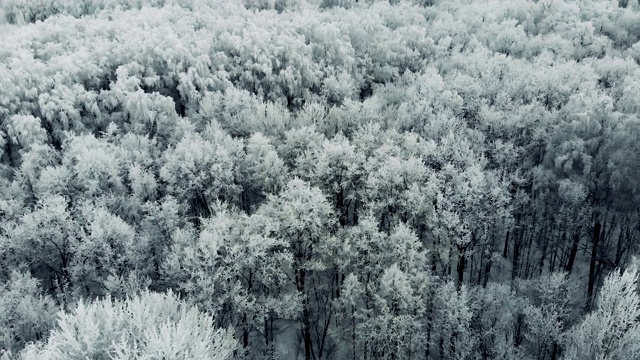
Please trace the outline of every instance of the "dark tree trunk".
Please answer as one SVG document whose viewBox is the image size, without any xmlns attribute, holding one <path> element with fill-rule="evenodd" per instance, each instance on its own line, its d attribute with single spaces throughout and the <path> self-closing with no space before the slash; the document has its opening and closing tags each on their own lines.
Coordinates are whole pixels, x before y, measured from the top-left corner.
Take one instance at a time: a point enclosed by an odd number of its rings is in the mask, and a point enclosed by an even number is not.
<svg viewBox="0 0 640 360">
<path fill-rule="evenodd" d="M 310 360 L 315 357 L 313 354 L 311 333 L 311 329 L 309 309 L 309 300 L 308 295 L 305 290 L 305 284 L 306 272 L 304 269 L 300 269 L 298 273 L 297 285 L 298 289 L 303 295 L 303 306 L 302 323 L 303 327 L 302 329 L 305 353 L 305 360 Z"/>
<path fill-rule="evenodd" d="M 544 263 L 548 254 L 548 241 L 545 240 L 543 247 L 541 251 L 541 256 L 538 262 L 538 275 L 541 275 L 543 271 L 544 265 Z"/>
<path fill-rule="evenodd" d="M 242 340 L 243 348 L 248 348 L 249 344 L 249 332 L 247 327 L 246 324 L 243 330 Z M 244 317 L 244 321 L 246 322 L 246 314 Z"/>
<path fill-rule="evenodd" d="M 433 319 L 433 297 L 428 297 L 427 308 L 427 327 L 426 331 L 425 352 L 425 359 L 429 359 L 430 355 L 431 345 L 431 330 Z"/>
<path fill-rule="evenodd" d="M 616 248 L 616 252 L 614 261 L 614 265 L 616 268 L 621 267 L 621 261 L 624 254 L 626 250 L 626 245 L 630 237 L 630 226 L 625 227 L 620 229 L 620 232 Z"/>
<path fill-rule="evenodd" d="M 503 252 L 502 257 L 506 259 L 508 255 L 509 243 L 509 239 L 510 233 L 508 230 L 507 232 L 504 244 Z"/>
<path fill-rule="evenodd" d="M 484 276 L 482 284 L 483 287 L 486 287 L 487 285 L 491 270 L 492 263 L 492 259 L 491 255 L 487 261 L 486 261 L 484 269 Z"/>
<path fill-rule="evenodd" d="M 530 278 L 530 274 L 531 268 L 533 261 L 533 255 L 532 248 L 533 250 L 534 236 L 536 236 L 532 233 L 527 242 L 525 247 L 526 251 L 525 263 L 524 272 L 523 274 L 519 274 L 521 275 L 526 279 Z"/>
<path fill-rule="evenodd" d="M 348 210 L 344 205 L 344 190 L 342 190 L 336 193 L 336 205 L 340 215 L 339 220 L 340 225 L 344 227 L 347 224 Z"/>
<path fill-rule="evenodd" d="M 270 348 L 270 339 L 268 322 L 268 318 L 265 318 L 264 325 L 264 336 L 265 346 L 263 354 L 265 357 L 268 356 L 269 346 Z"/>
<path fill-rule="evenodd" d="M 590 261 L 589 268 L 589 273 L 587 295 L 587 302 L 586 307 L 587 311 L 591 309 L 593 292 L 594 291 L 596 276 L 596 263 L 598 251 L 599 242 L 601 234 L 601 225 L 599 221 L 600 220 L 596 220 L 593 231 L 592 245 Z"/>
<path fill-rule="evenodd" d="M 459 289 L 463 283 L 464 277 L 464 273 L 466 265 L 466 248 L 459 248 L 459 255 L 457 267 L 457 285 Z"/>
<path fill-rule="evenodd" d="M 580 237 L 578 232 L 574 233 L 574 237 L 567 264 L 565 268 L 566 272 L 569 274 L 571 274 L 575 261 L 576 256 L 578 251 L 579 241 L 580 243 Z"/>
<path fill-rule="evenodd" d="M 521 252 L 520 247 L 520 239 L 514 239 L 513 253 L 512 268 L 512 280 L 516 279 L 518 277 L 520 264 L 519 264 Z"/>
<path fill-rule="evenodd" d="M 554 342 L 552 346 L 551 359 L 552 360 L 557 360 L 558 352 L 558 346 L 557 342 Z"/>
</svg>

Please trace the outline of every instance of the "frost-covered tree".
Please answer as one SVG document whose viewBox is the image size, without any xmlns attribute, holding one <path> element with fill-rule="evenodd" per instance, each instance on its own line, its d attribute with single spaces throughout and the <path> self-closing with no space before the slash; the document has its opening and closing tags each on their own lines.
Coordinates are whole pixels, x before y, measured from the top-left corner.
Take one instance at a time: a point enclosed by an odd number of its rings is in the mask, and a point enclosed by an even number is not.
<svg viewBox="0 0 640 360">
<path fill-rule="evenodd" d="M 472 322 L 473 329 L 478 335 L 478 352 L 482 359 L 529 359 L 528 355 L 523 348 L 518 346 L 521 342 L 521 336 L 518 332 L 518 323 L 522 321 L 524 303 L 511 286 L 506 284 L 490 283 L 486 287 L 475 289 L 474 298 L 476 305 Z"/>
<path fill-rule="evenodd" d="M 192 358 L 218 360 L 231 359 L 237 345 L 230 330 L 215 328 L 211 316 L 195 307 L 191 307 L 171 292 L 164 294 L 147 292 L 122 300 L 114 300 L 109 297 L 89 303 L 81 301 L 70 311 L 62 311 L 58 313 L 58 322 L 47 340 L 27 347 L 20 355 L 20 359 L 78 359 L 82 358 L 103 359 L 147 359 L 152 358 L 177 359 Z"/>
<path fill-rule="evenodd" d="M 640 325 L 638 321 L 640 317 L 640 297 L 638 293 L 638 274 L 636 268 L 630 268 L 623 271 L 616 271 L 608 276 L 599 292 L 596 308 L 570 331 L 567 341 L 566 359 L 589 359 L 608 360 L 637 358 L 640 354 Z"/>
<path fill-rule="evenodd" d="M 43 294 L 38 280 L 25 273 L 13 271 L 4 284 L 0 285 L 0 341 L 0 357 L 4 351 L 8 354 L 19 352 L 27 343 L 45 340 L 54 324 L 54 318 L 58 308 L 52 298 Z"/>
<path fill-rule="evenodd" d="M 239 187 L 236 182 L 238 162 L 242 147 L 240 142 L 230 137 L 220 128 L 212 124 L 202 133 L 195 132 L 193 128 L 186 130 L 178 142 L 164 153 L 164 164 L 160 170 L 160 177 L 166 183 L 169 194 L 173 195 L 185 208 L 184 215 L 197 223 L 199 217 L 208 217 L 211 213 L 211 206 L 218 200 L 236 202 L 240 191 Z"/>
<path fill-rule="evenodd" d="M 242 176 L 243 193 L 242 196 L 242 206 L 245 211 L 252 211 L 254 206 L 258 204 L 265 199 L 267 194 L 276 194 L 284 187 L 288 174 L 284 162 L 279 156 L 271 139 L 259 133 L 254 133 L 247 141 L 245 149 L 245 153 L 239 165 Z"/>
<path fill-rule="evenodd" d="M 332 319 L 331 302 L 331 295 L 335 286 L 333 271 L 337 244 L 332 232 L 336 222 L 335 215 L 330 204 L 321 190 L 299 179 L 290 180 L 280 194 L 270 196 L 265 204 L 260 207 L 256 213 L 272 222 L 266 229 L 268 237 L 284 242 L 285 247 L 291 254 L 293 262 L 288 276 L 292 281 L 301 303 L 299 317 L 302 341 L 304 348 L 305 359 L 322 357 L 328 343 L 327 333 Z"/>
<path fill-rule="evenodd" d="M 257 214 L 249 216 L 225 208 L 219 203 L 210 218 L 204 219 L 199 233 L 189 228 L 175 230 L 172 237 L 173 243 L 163 267 L 163 275 L 181 289 L 191 301 L 215 314 L 216 324 L 223 327 L 234 327 L 240 335 L 243 348 L 252 358 L 260 358 L 266 355 L 277 356 L 274 352 L 278 321 L 296 319 L 300 310 L 299 295 L 294 291 L 289 278 L 293 261 L 292 254 L 287 250 L 287 240 L 266 236 L 273 230 L 271 220 Z"/>
<path fill-rule="evenodd" d="M 450 281 L 440 285 L 436 293 L 436 301 L 434 307 L 433 329 L 434 334 L 431 338 L 432 343 L 431 346 L 437 358 L 446 359 L 472 359 L 475 355 L 475 349 L 478 338 L 481 334 L 472 332 L 471 323 L 475 309 L 475 305 L 468 288 L 464 286 L 457 288 L 453 282 Z"/>
<path fill-rule="evenodd" d="M 342 247 L 338 254 L 338 265 L 341 286 L 339 294 L 334 301 L 337 314 L 336 328 L 332 334 L 338 344 L 338 353 L 347 358 L 363 359 L 370 358 L 418 358 L 423 355 L 429 324 L 425 324 L 428 309 L 427 302 L 429 297 L 433 295 L 432 288 L 435 284 L 427 269 L 426 254 L 417 236 L 407 225 L 400 223 L 393 228 L 390 235 L 378 230 L 376 219 L 370 215 L 361 219 L 359 224 L 350 228 L 339 235 Z"/>
</svg>

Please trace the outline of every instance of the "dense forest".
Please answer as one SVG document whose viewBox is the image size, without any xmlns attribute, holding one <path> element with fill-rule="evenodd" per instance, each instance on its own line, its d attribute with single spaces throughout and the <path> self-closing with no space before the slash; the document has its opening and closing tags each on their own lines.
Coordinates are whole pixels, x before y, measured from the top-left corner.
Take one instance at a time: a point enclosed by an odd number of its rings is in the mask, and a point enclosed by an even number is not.
<svg viewBox="0 0 640 360">
<path fill-rule="evenodd" d="M 640 359 L 640 301 L 636 254 L 640 253 L 640 4 L 631 0 L 0 0 L 0 359 L 147 359 L 466 360 Z"/>
</svg>

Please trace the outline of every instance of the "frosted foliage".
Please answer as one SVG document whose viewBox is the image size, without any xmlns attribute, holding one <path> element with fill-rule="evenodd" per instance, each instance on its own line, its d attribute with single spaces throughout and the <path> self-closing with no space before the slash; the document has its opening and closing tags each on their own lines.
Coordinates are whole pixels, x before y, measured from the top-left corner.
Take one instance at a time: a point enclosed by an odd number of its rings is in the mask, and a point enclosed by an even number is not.
<svg viewBox="0 0 640 360">
<path fill-rule="evenodd" d="M 310 158 L 313 163 L 308 166 L 312 169 L 312 177 L 323 185 L 323 189 L 329 193 L 339 193 L 348 189 L 354 184 L 359 182 L 362 170 L 363 157 L 355 151 L 354 146 L 350 144 L 348 139 L 340 135 L 336 135 L 332 140 L 325 140 L 321 151 Z"/>
<path fill-rule="evenodd" d="M 348 9 L 352 7 L 355 3 L 357 1 L 353 0 L 322 0 L 321 6 L 325 7 L 329 7 L 327 8 L 336 7 L 340 7 Z"/>
<path fill-rule="evenodd" d="M 622 92 L 622 96 L 618 101 L 618 107 L 622 110 L 627 113 L 638 113 L 640 110 L 640 80 L 638 80 L 640 76 L 640 71 L 636 70 L 636 71 L 625 79 L 623 84 L 624 88 Z M 640 56 L 638 59 L 640 60 Z"/>
<path fill-rule="evenodd" d="M 499 359 L 521 359 L 526 358 L 523 353 L 522 349 L 516 346 L 513 330 L 516 323 L 521 306 L 520 302 L 512 288 L 508 285 L 494 283 L 488 285 L 483 289 L 477 289 L 477 322 L 480 327 L 481 334 L 478 339 L 483 350 L 490 358 Z"/>
<path fill-rule="evenodd" d="M 562 199 L 570 204 L 574 204 L 581 203 L 586 197 L 586 189 L 582 184 L 574 182 L 567 179 L 565 179 L 559 182 L 559 194 Z"/>
<path fill-rule="evenodd" d="M 630 268 L 621 273 L 617 271 L 607 277 L 598 297 L 597 309 L 588 315 L 582 322 L 572 329 L 568 342 L 568 347 L 566 359 L 585 359 L 610 360 L 635 359 L 640 357 L 640 298 L 638 294 L 638 274 L 636 268 Z"/>
<path fill-rule="evenodd" d="M 70 272 L 75 279 L 91 283 L 107 277 L 107 271 L 122 273 L 141 265 L 136 262 L 142 255 L 139 250 L 140 245 L 136 238 L 135 230 L 118 216 L 111 213 L 107 209 L 87 203 L 81 205 L 79 210 L 85 222 L 84 227 L 86 229 L 82 241 L 77 243 L 73 248 L 74 256 L 74 265 Z"/>
<path fill-rule="evenodd" d="M 42 128 L 40 119 L 30 115 L 17 115 L 12 117 L 11 117 L 7 125 L 7 133 L 12 142 L 19 144 L 24 147 L 28 147 L 32 144 L 44 144 L 47 139 L 46 131 Z"/>
<path fill-rule="evenodd" d="M 309 186 L 309 184 L 299 179 L 295 179 L 288 182 L 285 188 L 279 196 L 270 196 L 267 204 L 259 209 L 258 213 L 270 217 L 277 222 L 278 235 L 290 240 L 295 250 L 303 252 L 312 251 L 314 245 L 325 237 L 330 226 L 334 220 L 332 211 L 323 194 L 318 188 Z"/>
<path fill-rule="evenodd" d="M 121 158 L 118 149 L 105 141 L 96 138 L 90 135 L 75 137 L 69 144 L 64 163 L 69 169 L 73 169 L 76 183 L 89 195 L 98 195 L 110 191 L 121 189 L 123 170 Z"/>
<path fill-rule="evenodd" d="M 247 140 L 246 153 L 243 163 L 246 175 L 245 181 L 252 186 L 258 188 L 266 193 L 275 193 L 282 188 L 285 182 L 286 169 L 284 163 L 279 157 L 274 147 L 268 138 L 259 133 L 256 133 Z"/>
<path fill-rule="evenodd" d="M 155 178 L 153 174 L 149 171 L 144 169 L 137 164 L 134 164 L 129 167 L 129 179 L 131 183 L 131 187 L 134 195 L 135 196 L 141 199 L 145 199 L 152 198 L 156 191 L 157 187 L 157 183 Z"/>
<path fill-rule="evenodd" d="M 346 99 L 350 99 L 354 97 L 356 93 L 356 85 L 351 77 L 348 73 L 342 73 L 337 76 L 330 76 L 324 80 L 322 88 L 322 93 L 326 98 L 329 103 L 342 103 Z"/>
<path fill-rule="evenodd" d="M 173 293 L 162 294 L 148 292 L 123 300 L 113 300 L 109 297 L 91 303 L 79 302 L 75 308 L 69 312 L 59 311 L 57 326 L 52 332 L 46 343 L 31 345 L 22 354 L 22 359 L 98 359 L 202 359 L 219 360 L 230 359 L 236 345 L 232 335 L 228 330 L 217 329 L 213 328 L 213 318 L 194 307 L 189 307 Z"/>
<path fill-rule="evenodd" d="M 7 351 L 16 351 L 28 342 L 37 340 L 46 336 L 50 328 L 54 323 L 54 316 L 57 309 L 52 298 L 40 295 L 39 283 L 36 279 L 26 274 L 15 271 L 11 273 L 8 284 L 0 285 L 0 356 L 3 349 Z"/>
<path fill-rule="evenodd" d="M 52 148 L 47 145 L 34 145 L 25 153 L 23 153 L 22 159 L 22 163 L 16 175 L 18 180 L 22 186 L 26 187 L 31 185 L 37 183 L 42 171 L 48 166 L 55 163 L 57 156 Z"/>
<path fill-rule="evenodd" d="M 451 345 L 442 349 L 443 355 L 450 359 L 473 359 L 473 348 L 479 334 L 472 333 L 470 327 L 474 311 L 472 300 L 467 287 L 463 286 L 459 289 L 455 289 L 453 283 L 449 282 L 440 287 L 437 296 L 439 305 L 436 309 L 436 331 L 439 333 L 441 341 Z"/>
<path fill-rule="evenodd" d="M 203 197 L 209 205 L 218 198 L 230 199 L 237 194 L 238 190 L 234 182 L 236 162 L 234 154 L 242 144 L 214 130 L 213 139 L 209 139 L 199 134 L 187 133 L 173 149 L 168 150 L 165 154 L 165 164 L 160 170 L 160 178 L 167 183 L 170 190 L 181 201 L 190 201 Z"/>
<path fill-rule="evenodd" d="M 413 290 L 407 276 L 400 270 L 395 263 L 391 267 L 385 270 L 380 279 L 380 299 L 384 302 L 386 306 L 392 307 L 395 311 L 408 309 L 415 300 L 412 294 Z"/>
</svg>

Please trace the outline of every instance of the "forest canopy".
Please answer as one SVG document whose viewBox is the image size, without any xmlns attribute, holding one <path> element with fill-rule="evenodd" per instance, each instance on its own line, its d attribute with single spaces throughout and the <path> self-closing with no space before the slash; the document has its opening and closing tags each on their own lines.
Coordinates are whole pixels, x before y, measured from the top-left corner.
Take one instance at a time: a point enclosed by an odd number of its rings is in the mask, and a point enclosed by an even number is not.
<svg viewBox="0 0 640 360">
<path fill-rule="evenodd" d="M 640 299 L 636 256 L 640 251 L 640 11 L 638 0 L 135 0 L 0 0 L 0 359 L 397 359 L 531 359 L 640 359 Z"/>
</svg>

